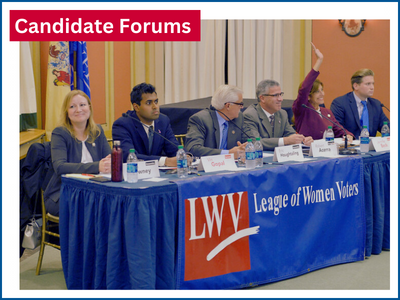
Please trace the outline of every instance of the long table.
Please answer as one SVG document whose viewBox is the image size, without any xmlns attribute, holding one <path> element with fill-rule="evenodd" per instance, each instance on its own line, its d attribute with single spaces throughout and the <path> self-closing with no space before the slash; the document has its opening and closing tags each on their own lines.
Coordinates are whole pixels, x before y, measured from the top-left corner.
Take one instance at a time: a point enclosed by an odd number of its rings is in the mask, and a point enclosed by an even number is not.
<svg viewBox="0 0 400 300">
<path fill-rule="evenodd" d="M 60 226 L 62 263 L 68 289 L 158 289 L 199 288 L 196 284 L 202 280 L 188 281 L 191 285 L 185 285 L 185 258 L 185 250 L 181 235 L 183 227 L 182 216 L 183 199 L 178 201 L 181 188 L 169 181 L 155 183 L 142 181 L 134 184 L 122 183 L 101 183 L 63 177 L 60 204 Z M 260 280 L 256 275 L 250 275 L 245 272 L 244 278 L 233 284 L 213 286 L 206 282 L 201 288 L 235 288 L 285 279 L 326 266 L 363 259 L 364 255 L 378 254 L 383 249 L 390 249 L 389 202 L 389 195 L 390 158 L 389 154 L 373 154 L 369 156 L 363 156 L 361 165 L 364 184 L 362 188 L 362 216 L 348 218 L 349 227 L 355 227 L 359 233 L 355 233 L 359 242 L 362 234 L 362 242 L 345 249 L 343 253 L 331 253 L 332 249 L 323 249 L 321 253 L 307 252 L 312 250 L 302 249 L 306 258 L 303 264 L 309 267 L 270 275 L 270 278 Z M 233 174 L 205 175 L 186 181 L 193 183 L 203 178 L 210 182 L 245 182 L 250 175 L 267 181 L 274 176 L 281 183 L 283 174 L 293 173 L 297 176 L 310 176 L 312 169 L 326 165 L 343 165 L 355 158 L 340 158 L 300 164 L 266 165 L 260 170 L 244 171 Z M 314 234 L 319 237 L 324 231 L 322 222 Z M 264 222 L 268 225 L 275 217 L 265 214 Z M 162 176 L 174 181 L 177 176 L 163 174 Z M 278 269 L 286 270 L 289 266 L 279 265 Z M 311 225 L 303 224 L 296 229 L 306 228 Z M 338 200 L 330 209 L 337 210 Z M 310 210 L 309 217 L 319 214 Z M 248 237 L 253 248 L 255 239 Z M 263 214 L 258 214 L 259 221 L 264 219 Z M 281 210 L 282 216 L 290 210 Z M 341 230 L 340 235 L 348 230 Z M 250 195 L 248 201 L 252 201 Z"/>
<path fill-rule="evenodd" d="M 205 98 L 197 99 L 174 103 L 162 105 L 160 107 L 160 112 L 168 116 L 170 120 L 171 127 L 175 135 L 186 134 L 187 130 L 188 121 L 191 116 L 201 110 L 206 108 L 210 106 L 211 102 L 211 97 L 207 97 Z M 294 100 L 290 100 L 284 99 L 282 103 L 282 107 L 288 114 L 289 123 L 291 121 L 293 116 L 292 107 Z M 257 103 L 257 99 L 243 99 L 244 106 L 241 111 L 244 111 L 249 105 Z"/>
</svg>

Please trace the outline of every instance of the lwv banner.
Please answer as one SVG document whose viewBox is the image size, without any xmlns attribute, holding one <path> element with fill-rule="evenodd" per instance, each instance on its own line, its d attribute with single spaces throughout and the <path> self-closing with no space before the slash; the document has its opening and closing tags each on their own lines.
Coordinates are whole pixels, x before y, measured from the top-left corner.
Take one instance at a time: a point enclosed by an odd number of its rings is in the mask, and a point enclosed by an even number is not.
<svg viewBox="0 0 400 300">
<path fill-rule="evenodd" d="M 177 180 L 179 191 L 179 231 L 177 265 L 177 289 L 219 289 L 240 288 L 273 282 L 297 276 L 332 265 L 356 261 L 364 259 L 365 238 L 364 193 L 362 173 L 362 159 L 358 157 L 346 157 L 303 164 L 285 165 L 273 168 L 222 174 L 218 176 L 203 176 L 186 180 Z"/>
</svg>

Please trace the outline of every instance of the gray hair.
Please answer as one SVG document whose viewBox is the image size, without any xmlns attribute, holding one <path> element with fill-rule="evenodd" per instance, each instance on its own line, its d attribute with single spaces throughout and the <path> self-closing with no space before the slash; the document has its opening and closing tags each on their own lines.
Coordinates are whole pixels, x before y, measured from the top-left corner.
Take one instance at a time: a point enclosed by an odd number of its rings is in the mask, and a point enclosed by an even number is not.
<svg viewBox="0 0 400 300">
<path fill-rule="evenodd" d="M 277 81 L 271 80 L 263 80 L 257 85 L 256 94 L 257 100 L 260 101 L 259 97 L 261 97 L 259 96 L 265 93 L 268 93 L 270 88 L 275 86 L 279 86 L 279 84 Z"/>
<path fill-rule="evenodd" d="M 237 87 L 236 86 L 228 85 L 222 85 L 217 88 L 211 100 L 211 105 L 217 109 L 220 110 L 223 108 L 225 103 L 230 102 L 237 102 L 239 99 L 239 95 L 243 95 L 243 91 Z"/>
</svg>

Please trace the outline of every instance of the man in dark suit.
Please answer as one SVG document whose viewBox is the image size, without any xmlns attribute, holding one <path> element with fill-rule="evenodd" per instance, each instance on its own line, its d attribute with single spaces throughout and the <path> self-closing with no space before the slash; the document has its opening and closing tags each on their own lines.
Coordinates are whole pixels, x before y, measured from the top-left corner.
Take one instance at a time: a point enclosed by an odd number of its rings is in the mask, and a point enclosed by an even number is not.
<svg viewBox="0 0 400 300">
<path fill-rule="evenodd" d="M 188 128 L 186 138 L 186 147 L 189 152 L 198 157 L 205 156 L 233 153 L 236 159 L 239 149 L 244 150 L 247 143 L 241 143 L 246 141 L 246 137 L 239 128 L 243 127 L 243 116 L 240 110 L 243 106 L 243 93 L 238 87 L 227 85 L 222 85 L 215 92 L 211 100 L 211 106 L 191 116 L 188 123 Z"/>
<path fill-rule="evenodd" d="M 153 85 L 145 83 L 141 83 L 133 88 L 131 95 L 131 102 L 134 109 L 129 111 L 114 122 L 112 129 L 113 140 L 120 140 L 123 153 L 123 161 L 126 161 L 130 149 L 135 149 L 137 155 L 139 159 L 148 160 L 159 160 L 159 166 L 177 166 L 176 155 L 179 144 L 175 137 L 170 125 L 170 121 L 168 117 L 160 113 L 157 94 Z M 155 130 L 159 134 L 154 134 Z"/>
<path fill-rule="evenodd" d="M 275 147 L 303 143 L 309 147 L 313 141 L 312 137 L 305 137 L 301 134 L 297 134 L 288 121 L 288 117 L 286 111 L 281 108 L 283 92 L 282 92 L 278 82 L 271 80 L 263 80 L 257 85 L 256 95 L 258 100 L 258 104 L 254 104 L 248 107 L 243 114 L 244 116 L 244 128 L 246 133 L 252 138 L 261 137 L 261 140 L 264 150 L 274 150 Z"/>
<path fill-rule="evenodd" d="M 363 125 L 367 125 L 370 136 L 376 136 L 377 131 L 380 131 L 384 121 L 390 122 L 382 110 L 381 102 L 377 99 L 371 98 L 374 91 L 374 74 L 372 70 L 366 69 L 361 69 L 354 73 L 351 80 L 353 91 L 335 99 L 332 103 L 330 108 L 338 122 L 346 129 L 354 134 L 356 139 L 359 138 Z"/>
</svg>

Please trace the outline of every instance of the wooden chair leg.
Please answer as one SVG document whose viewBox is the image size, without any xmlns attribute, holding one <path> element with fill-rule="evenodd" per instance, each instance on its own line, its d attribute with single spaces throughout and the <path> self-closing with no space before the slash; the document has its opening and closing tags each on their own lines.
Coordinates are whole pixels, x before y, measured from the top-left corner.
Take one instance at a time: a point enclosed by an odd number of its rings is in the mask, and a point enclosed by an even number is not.
<svg viewBox="0 0 400 300">
<path fill-rule="evenodd" d="M 44 244 L 46 233 L 45 234 L 46 229 L 47 221 L 45 217 L 43 219 L 42 229 L 42 233 L 40 249 L 37 266 L 36 271 L 36 275 L 38 275 L 40 274 L 41 264 L 42 266 L 42 261 L 44 253 L 45 244 Z"/>
</svg>

